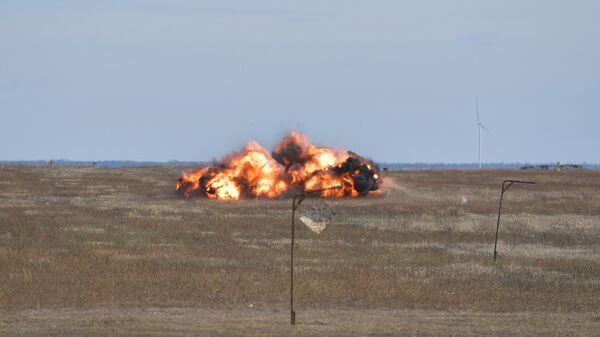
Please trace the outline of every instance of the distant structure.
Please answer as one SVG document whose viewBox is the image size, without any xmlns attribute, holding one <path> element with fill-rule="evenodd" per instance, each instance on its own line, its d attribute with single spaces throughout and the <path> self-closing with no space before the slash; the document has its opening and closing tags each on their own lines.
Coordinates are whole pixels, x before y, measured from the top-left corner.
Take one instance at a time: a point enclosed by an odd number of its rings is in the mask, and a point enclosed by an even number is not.
<svg viewBox="0 0 600 337">
<path fill-rule="evenodd" d="M 478 153 L 479 169 L 483 168 L 482 167 L 482 156 L 481 135 L 481 130 L 483 129 L 487 132 L 489 133 L 489 131 L 483 124 L 480 119 L 480 116 L 478 108 L 478 98 L 476 95 L 476 114 L 477 118 L 478 136 Z"/>
<path fill-rule="evenodd" d="M 531 165 L 523 166 L 519 169 L 524 170 L 551 170 L 553 169 L 557 171 L 566 170 L 579 170 L 584 168 L 583 165 L 577 164 L 561 164 L 558 161 L 556 165 L 543 164 L 545 165 Z"/>
</svg>

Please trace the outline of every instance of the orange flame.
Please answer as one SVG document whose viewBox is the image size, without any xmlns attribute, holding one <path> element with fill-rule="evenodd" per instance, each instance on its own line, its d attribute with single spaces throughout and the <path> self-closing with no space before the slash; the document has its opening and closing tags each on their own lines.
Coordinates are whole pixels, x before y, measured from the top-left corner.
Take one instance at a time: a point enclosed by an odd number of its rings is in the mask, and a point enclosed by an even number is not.
<svg viewBox="0 0 600 337">
<path fill-rule="evenodd" d="M 380 181 L 379 170 L 375 164 L 351 152 L 315 146 L 310 144 L 306 136 L 293 131 L 275 148 L 272 154 L 252 140 L 242 151 L 226 157 L 215 165 L 200 168 L 182 175 L 177 182 L 175 191 L 187 197 L 198 195 L 221 200 L 234 200 L 253 197 L 270 198 L 277 198 L 291 191 L 319 191 L 322 197 L 357 197 L 378 189 Z"/>
</svg>

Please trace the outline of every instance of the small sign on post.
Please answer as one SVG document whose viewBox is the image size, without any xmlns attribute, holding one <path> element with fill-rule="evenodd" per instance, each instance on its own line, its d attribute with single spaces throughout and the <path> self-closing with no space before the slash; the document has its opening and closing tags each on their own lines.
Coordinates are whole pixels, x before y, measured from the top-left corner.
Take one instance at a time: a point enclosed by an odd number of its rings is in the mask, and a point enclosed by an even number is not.
<svg viewBox="0 0 600 337">
<path fill-rule="evenodd" d="M 295 229 L 295 212 L 303 200 L 308 196 L 319 196 L 322 191 L 341 188 L 341 186 L 336 186 L 336 187 L 307 191 L 295 194 L 292 199 L 291 239 L 290 252 L 290 321 L 291 325 L 295 325 L 296 320 L 294 308 L 294 251 Z M 334 213 L 325 203 L 320 202 L 308 210 L 301 216 L 300 220 L 306 224 L 311 230 L 318 234 L 322 232 L 331 221 L 333 219 Z"/>
<path fill-rule="evenodd" d="M 315 205 L 307 210 L 300 216 L 300 220 L 310 229 L 317 234 L 320 234 L 332 220 L 335 215 L 333 211 L 328 205 L 321 201 L 318 201 Z"/>
</svg>

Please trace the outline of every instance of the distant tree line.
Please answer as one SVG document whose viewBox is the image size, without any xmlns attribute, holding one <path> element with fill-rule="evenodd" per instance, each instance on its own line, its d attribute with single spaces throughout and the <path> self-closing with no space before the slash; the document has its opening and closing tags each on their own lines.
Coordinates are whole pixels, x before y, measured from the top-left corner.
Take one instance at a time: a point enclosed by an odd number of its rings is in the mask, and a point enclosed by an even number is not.
<svg viewBox="0 0 600 337">
<path fill-rule="evenodd" d="M 48 162 L 53 166 L 59 165 L 68 166 L 113 167 L 111 168 L 126 167 L 153 166 L 200 166 L 209 164 L 209 162 L 178 161 L 174 160 L 165 162 L 157 161 L 124 161 L 118 160 L 96 161 L 76 161 L 64 159 L 59 159 L 55 160 L 42 160 L 20 161 L 0 161 L 0 164 L 10 164 L 40 166 L 48 166 Z M 400 163 L 388 163 L 382 162 L 378 164 L 381 169 L 393 170 L 442 169 L 474 169 L 478 168 L 478 163 Z M 496 169 L 520 169 L 524 167 L 555 167 L 558 163 L 522 163 L 518 162 L 510 163 L 498 162 L 500 163 L 489 163 L 483 164 L 483 168 Z M 585 169 L 600 169 L 600 163 L 584 163 L 574 163 L 564 164 L 561 166 L 580 166 Z"/>
</svg>

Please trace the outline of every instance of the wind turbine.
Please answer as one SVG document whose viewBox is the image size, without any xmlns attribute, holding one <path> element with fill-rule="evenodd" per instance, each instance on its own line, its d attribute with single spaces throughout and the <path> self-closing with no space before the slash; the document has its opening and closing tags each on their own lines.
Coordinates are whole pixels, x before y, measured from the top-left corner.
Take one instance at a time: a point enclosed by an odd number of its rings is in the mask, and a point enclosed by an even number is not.
<svg viewBox="0 0 600 337">
<path fill-rule="evenodd" d="M 481 131 L 483 128 L 486 132 L 490 133 L 488 129 L 484 126 L 480 119 L 480 116 L 478 108 L 478 98 L 476 95 L 476 114 L 477 118 L 478 136 L 478 149 L 479 169 L 483 168 L 482 167 L 482 157 L 481 136 Z"/>
</svg>

